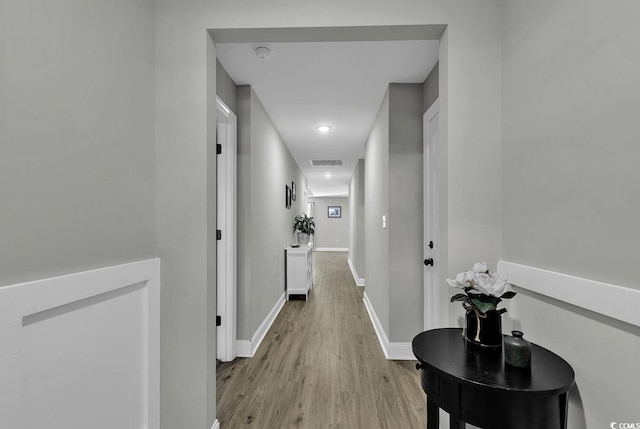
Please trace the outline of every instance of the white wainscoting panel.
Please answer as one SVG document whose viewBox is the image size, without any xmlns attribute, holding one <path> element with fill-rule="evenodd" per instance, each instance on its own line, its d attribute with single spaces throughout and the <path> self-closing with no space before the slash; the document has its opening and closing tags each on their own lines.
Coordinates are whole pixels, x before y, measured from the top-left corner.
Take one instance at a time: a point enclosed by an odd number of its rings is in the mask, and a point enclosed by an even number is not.
<svg viewBox="0 0 640 429">
<path fill-rule="evenodd" d="M 373 325 L 386 359 L 391 360 L 415 360 L 416 358 L 413 354 L 411 342 L 390 342 L 365 291 L 363 299 L 364 303 Z"/>
<path fill-rule="evenodd" d="M 159 304 L 160 260 L 154 259 L 19 284 L 0 288 L 0 422 L 0 426 L 15 429 L 47 428 L 56 429 L 159 428 Z"/>
<path fill-rule="evenodd" d="M 640 327 L 640 290 L 623 287 L 565 274 L 505 261 L 498 261 L 498 272 L 508 275 L 511 283 L 522 288 L 622 321 Z"/>
</svg>

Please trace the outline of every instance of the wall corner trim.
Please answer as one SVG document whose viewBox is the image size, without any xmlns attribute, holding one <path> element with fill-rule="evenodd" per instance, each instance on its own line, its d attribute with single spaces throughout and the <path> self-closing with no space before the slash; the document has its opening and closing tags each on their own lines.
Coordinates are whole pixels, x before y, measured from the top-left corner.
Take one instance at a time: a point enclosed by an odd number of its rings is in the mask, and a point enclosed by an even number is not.
<svg viewBox="0 0 640 429">
<path fill-rule="evenodd" d="M 216 419 L 213 424 L 211 428 L 212 429 L 220 429 L 220 424 L 218 420 Z"/>
<path fill-rule="evenodd" d="M 285 292 L 278 299 L 269 314 L 267 315 L 250 340 L 237 340 L 236 344 L 237 348 L 237 357 L 253 357 L 258 349 L 285 303 Z"/>
<path fill-rule="evenodd" d="M 365 279 L 363 278 L 359 278 L 355 268 L 350 258 L 348 257 L 347 261 L 353 277 L 356 284 L 358 286 L 364 287 L 365 285 Z"/>
<path fill-rule="evenodd" d="M 511 283 L 518 287 L 568 303 L 633 325 L 640 326 L 640 290 L 638 290 L 542 269 L 500 260 L 497 267 L 499 272 L 508 276 Z"/>
<path fill-rule="evenodd" d="M 371 320 L 386 359 L 389 360 L 415 360 L 412 350 L 412 342 L 390 342 L 365 291 L 363 301 Z"/>
</svg>

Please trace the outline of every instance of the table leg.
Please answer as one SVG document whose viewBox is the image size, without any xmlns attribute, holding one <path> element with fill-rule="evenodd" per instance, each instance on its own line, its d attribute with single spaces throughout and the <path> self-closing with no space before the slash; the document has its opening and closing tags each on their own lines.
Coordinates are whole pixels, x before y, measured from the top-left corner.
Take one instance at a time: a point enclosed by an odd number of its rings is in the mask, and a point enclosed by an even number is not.
<svg viewBox="0 0 640 429">
<path fill-rule="evenodd" d="M 461 421 L 458 416 L 453 415 L 455 414 L 450 414 L 450 429 L 465 429 L 466 425 L 465 426 L 465 422 Z"/>
<path fill-rule="evenodd" d="M 439 429 L 439 407 L 427 397 L 427 429 Z"/>
<path fill-rule="evenodd" d="M 560 418 L 560 428 L 562 429 L 566 429 L 567 427 L 568 413 L 568 392 L 564 393 L 559 396 Z"/>
</svg>

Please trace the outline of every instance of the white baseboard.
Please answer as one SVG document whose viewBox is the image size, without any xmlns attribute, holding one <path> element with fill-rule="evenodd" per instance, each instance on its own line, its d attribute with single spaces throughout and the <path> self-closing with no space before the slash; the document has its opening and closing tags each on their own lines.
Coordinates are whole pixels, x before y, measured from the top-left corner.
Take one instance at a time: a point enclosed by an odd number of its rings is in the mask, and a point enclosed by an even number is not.
<svg viewBox="0 0 640 429">
<path fill-rule="evenodd" d="M 365 287 L 365 279 L 361 278 L 359 278 L 354 266 L 353 265 L 351 260 L 348 256 L 348 264 L 349 266 L 355 282 L 357 286 Z"/>
<path fill-rule="evenodd" d="M 220 424 L 218 420 L 216 419 L 213 424 L 211 428 L 212 429 L 220 429 Z"/>
<path fill-rule="evenodd" d="M 237 352 L 237 356 L 242 357 L 253 357 L 257 351 L 261 343 L 284 305 L 286 300 L 284 292 L 278 299 L 274 306 L 253 335 L 251 340 L 237 340 L 236 344 Z"/>
<path fill-rule="evenodd" d="M 623 287 L 565 274 L 541 269 L 505 261 L 498 261 L 498 271 L 508 276 L 511 283 L 519 287 L 622 321 L 640 327 L 640 290 Z"/>
<path fill-rule="evenodd" d="M 416 360 L 415 356 L 413 354 L 411 342 L 390 342 L 381 324 L 369 299 L 365 291 L 363 301 L 364 303 L 376 333 L 386 359 L 391 360 Z"/>
<path fill-rule="evenodd" d="M 315 247 L 314 249 L 315 251 L 326 252 L 348 252 L 349 250 L 349 248 L 344 248 L 322 247 Z"/>
</svg>

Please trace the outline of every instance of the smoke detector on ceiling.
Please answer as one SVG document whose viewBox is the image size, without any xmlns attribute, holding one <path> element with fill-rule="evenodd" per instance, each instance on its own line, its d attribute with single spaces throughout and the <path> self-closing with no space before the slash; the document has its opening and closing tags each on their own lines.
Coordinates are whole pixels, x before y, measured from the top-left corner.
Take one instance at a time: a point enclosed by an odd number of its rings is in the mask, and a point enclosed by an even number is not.
<svg viewBox="0 0 640 429">
<path fill-rule="evenodd" d="M 266 60 L 270 58 L 272 51 L 268 46 L 264 45 L 259 45 L 254 48 L 254 50 L 258 59 L 262 60 Z"/>
</svg>

